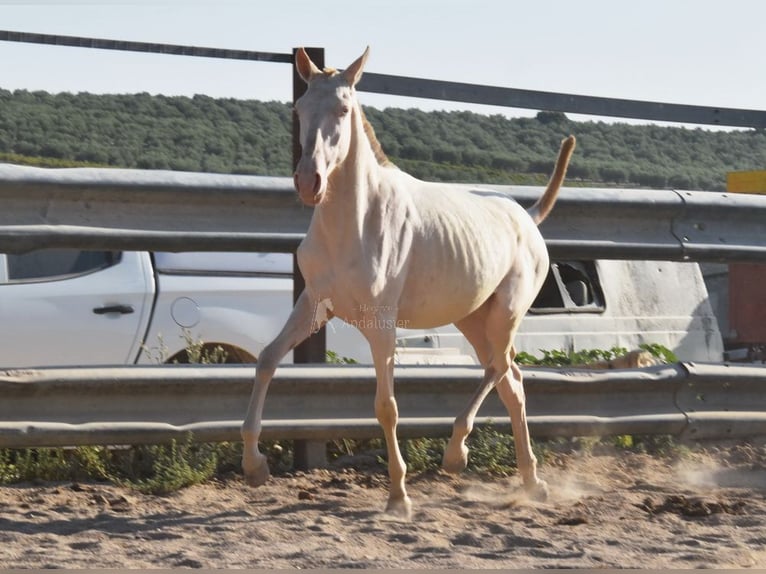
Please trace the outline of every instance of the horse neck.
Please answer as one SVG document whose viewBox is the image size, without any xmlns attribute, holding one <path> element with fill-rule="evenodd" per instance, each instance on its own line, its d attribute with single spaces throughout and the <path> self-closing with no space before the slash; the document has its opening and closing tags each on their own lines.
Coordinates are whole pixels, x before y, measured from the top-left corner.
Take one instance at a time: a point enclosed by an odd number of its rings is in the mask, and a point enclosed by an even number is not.
<svg viewBox="0 0 766 574">
<path fill-rule="evenodd" d="M 376 204 L 376 198 L 379 193 L 382 171 L 364 129 L 361 111 L 356 103 L 352 119 L 352 135 L 348 154 L 344 160 L 331 174 L 328 181 L 328 200 L 316 207 L 314 217 L 318 219 L 325 233 L 337 238 L 344 243 L 348 240 L 361 237 L 365 221 Z"/>
</svg>

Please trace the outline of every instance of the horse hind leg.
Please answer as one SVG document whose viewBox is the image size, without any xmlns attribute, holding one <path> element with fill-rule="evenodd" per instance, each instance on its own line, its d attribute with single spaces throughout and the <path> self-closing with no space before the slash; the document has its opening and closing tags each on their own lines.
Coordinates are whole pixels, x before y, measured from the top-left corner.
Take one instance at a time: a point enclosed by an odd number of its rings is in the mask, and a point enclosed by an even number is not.
<svg viewBox="0 0 766 574">
<path fill-rule="evenodd" d="M 500 398 L 507 410 L 511 419 L 518 468 L 525 488 L 534 498 L 542 500 L 546 499 L 548 494 L 546 483 L 537 476 L 537 460 L 532 450 L 527 421 L 526 412 L 525 396 L 522 372 L 514 360 L 516 350 L 512 349 L 507 356 L 509 368 L 499 379 L 496 386 Z"/>
<path fill-rule="evenodd" d="M 547 494 L 546 484 L 537 476 L 537 461 L 532 451 L 526 413 L 526 401 L 522 373 L 514 359 L 516 354 L 513 343 L 521 319 L 531 304 L 537 291 L 533 281 L 525 281 L 523 277 L 509 275 L 496 293 L 496 304 L 491 310 L 487 323 L 487 335 L 492 351 L 492 365 L 498 375 L 496 386 L 500 398 L 509 414 L 511 421 L 518 467 L 525 489 L 539 498 L 545 498 Z"/>
</svg>

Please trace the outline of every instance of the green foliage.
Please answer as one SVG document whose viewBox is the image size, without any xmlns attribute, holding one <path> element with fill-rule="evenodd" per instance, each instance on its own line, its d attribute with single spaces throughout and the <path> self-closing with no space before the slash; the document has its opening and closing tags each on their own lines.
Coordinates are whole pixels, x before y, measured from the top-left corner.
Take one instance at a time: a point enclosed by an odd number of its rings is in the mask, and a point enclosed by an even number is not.
<svg viewBox="0 0 766 574">
<path fill-rule="evenodd" d="M 546 181 L 561 138 L 573 132 L 578 138 L 578 147 L 569 169 L 568 185 L 596 183 L 657 188 L 672 187 L 724 191 L 727 171 L 765 168 L 766 162 L 766 132 L 759 130 L 717 132 L 695 129 L 597 122 L 573 122 L 563 113 L 542 111 L 534 118 L 507 118 L 501 115 L 486 116 L 467 112 L 425 112 L 418 110 L 364 108 L 385 151 L 397 165 L 418 177 L 428 180 L 540 185 Z M 0 161 L 56 167 L 87 165 L 286 176 L 291 174 L 291 107 L 288 103 L 216 99 L 205 96 L 100 95 L 0 90 Z"/>
<path fill-rule="evenodd" d="M 475 428 L 466 443 L 470 451 L 468 465 L 468 469 L 478 473 L 496 476 L 508 476 L 516 472 L 516 456 L 513 436 L 507 432 L 502 432 L 491 426 Z"/>
<path fill-rule="evenodd" d="M 228 355 L 225 349 L 220 345 L 210 346 L 206 344 L 200 339 L 195 340 L 187 329 L 183 329 L 183 337 L 185 341 L 186 355 L 186 362 L 193 364 L 226 364 Z"/>
<path fill-rule="evenodd" d="M 40 480 L 45 481 L 78 480 L 91 479 L 104 480 L 109 478 L 108 463 L 108 450 L 103 447 L 88 447 L 84 446 L 70 449 L 58 448 L 18 449 L 0 449 L 0 484 Z"/>
<path fill-rule="evenodd" d="M 635 451 L 657 456 L 679 458 L 687 457 L 691 453 L 691 449 L 686 445 L 678 443 L 676 439 L 671 435 L 633 435 L 630 448 Z"/>
<path fill-rule="evenodd" d="M 339 355 L 338 353 L 331 350 L 326 350 L 325 356 L 326 354 L 325 362 L 332 364 L 357 364 L 357 361 L 355 359 Z"/>
<path fill-rule="evenodd" d="M 676 460 L 687 458 L 692 453 L 692 448 L 687 445 L 680 443 L 671 435 L 641 435 L 623 434 L 601 437 L 597 436 L 563 437 L 541 440 L 534 443 L 533 448 L 541 464 L 555 463 L 559 455 L 577 453 L 583 455 L 593 455 L 614 454 L 616 450 L 643 454 Z"/>
<path fill-rule="evenodd" d="M 678 357 L 668 348 L 662 345 L 654 343 L 650 344 L 649 343 L 639 344 L 639 348 L 650 353 L 661 360 L 666 363 L 673 363 L 678 362 Z"/>
<path fill-rule="evenodd" d="M 408 471 L 414 473 L 435 471 L 441 468 L 443 453 L 447 443 L 446 439 L 434 438 L 415 438 L 401 441 L 400 447 L 404 458 L 407 464 Z"/>
<path fill-rule="evenodd" d="M 241 443 L 194 443 L 189 433 L 183 441 L 162 445 L 142 445 L 123 448 L 111 448 L 99 446 L 64 448 L 0 449 L 0 484 L 36 481 L 81 481 L 90 480 L 109 481 L 144 493 L 155 494 L 164 494 L 205 481 L 217 474 L 223 474 L 238 470 L 241 457 Z"/>
<path fill-rule="evenodd" d="M 215 473 L 218 467 L 218 450 L 215 445 L 205 443 L 193 444 L 190 435 L 180 444 L 173 440 L 170 445 L 155 445 L 132 447 L 124 457 L 121 466 L 122 476 L 115 475 L 111 478 L 117 483 L 147 494 L 166 494 L 210 479 Z"/>
<path fill-rule="evenodd" d="M 615 446 L 621 449 L 628 450 L 632 449 L 634 446 L 634 440 L 632 435 L 618 435 L 613 438 Z"/>
<path fill-rule="evenodd" d="M 624 347 L 616 346 L 608 350 L 596 349 L 586 349 L 577 351 L 571 350 L 567 351 L 561 350 L 540 350 L 542 357 L 538 357 L 526 352 L 519 352 L 514 360 L 520 365 L 559 367 L 563 366 L 582 365 L 600 361 L 609 361 L 627 354 L 628 350 Z M 679 361 L 676 356 L 670 349 L 660 344 L 653 343 L 649 344 L 640 344 L 639 348 L 650 353 L 665 363 L 671 363 Z"/>
<path fill-rule="evenodd" d="M 185 348 L 182 354 L 183 361 L 178 360 L 178 353 L 172 362 L 177 363 L 181 362 L 189 364 L 226 364 L 228 357 L 228 352 L 220 345 L 211 345 L 206 343 L 199 338 L 195 340 L 188 328 L 182 328 L 180 337 L 185 341 Z M 167 363 L 170 359 L 170 351 L 163 337 L 160 333 L 158 336 L 158 345 L 154 347 L 150 347 L 142 343 L 142 352 L 153 362 L 160 364 Z"/>
<path fill-rule="evenodd" d="M 578 351 L 550 350 L 540 350 L 542 357 L 537 357 L 523 351 L 516 356 L 516 362 L 523 365 L 546 366 L 564 366 L 585 364 L 593 362 L 606 360 L 607 361 L 626 354 L 628 350 L 622 347 L 615 346 L 608 350 L 594 349 L 587 349 Z"/>
</svg>

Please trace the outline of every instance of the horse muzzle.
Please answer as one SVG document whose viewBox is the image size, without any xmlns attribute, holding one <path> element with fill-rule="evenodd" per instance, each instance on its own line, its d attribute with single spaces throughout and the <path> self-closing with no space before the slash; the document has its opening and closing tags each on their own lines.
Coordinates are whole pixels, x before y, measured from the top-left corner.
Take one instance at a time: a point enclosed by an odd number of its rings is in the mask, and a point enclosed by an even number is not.
<svg viewBox="0 0 766 574">
<path fill-rule="evenodd" d="M 294 175 L 294 185 L 299 197 L 304 204 L 308 206 L 315 206 L 322 202 L 325 195 L 326 187 L 326 179 L 317 171 L 312 172 L 296 171 Z"/>
</svg>

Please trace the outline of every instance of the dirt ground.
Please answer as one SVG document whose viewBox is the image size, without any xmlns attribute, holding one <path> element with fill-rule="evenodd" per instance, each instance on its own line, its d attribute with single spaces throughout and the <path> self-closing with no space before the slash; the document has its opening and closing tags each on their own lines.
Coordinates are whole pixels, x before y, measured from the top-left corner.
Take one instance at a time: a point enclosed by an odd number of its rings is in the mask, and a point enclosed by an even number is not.
<svg viewBox="0 0 766 574">
<path fill-rule="evenodd" d="M 315 471 L 274 478 L 262 488 L 250 489 L 234 478 L 197 486 L 164 497 L 145 495 L 111 485 L 69 483 L 0 487 L 0 568 L 196 568 L 329 568 L 352 567 L 387 568 L 587 568 L 766 567 L 766 446 L 710 446 L 675 460 L 623 451 L 560 454 L 540 468 L 550 487 L 550 498 L 543 503 L 525 499 L 517 478 L 487 479 L 469 474 L 454 476 L 438 473 L 414 477 L 408 482 L 415 509 L 412 522 L 396 521 L 380 513 L 388 494 L 385 473 L 347 469 Z"/>
</svg>

